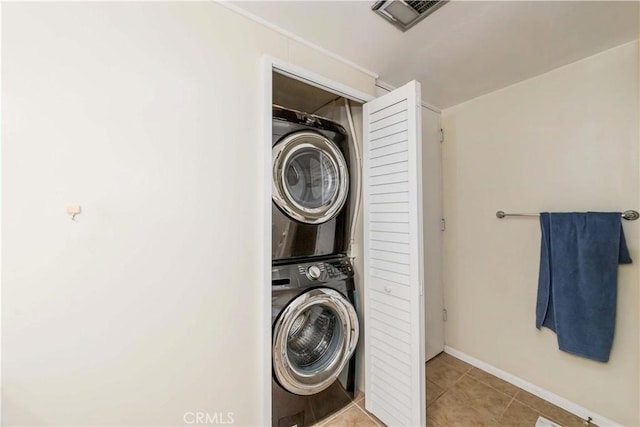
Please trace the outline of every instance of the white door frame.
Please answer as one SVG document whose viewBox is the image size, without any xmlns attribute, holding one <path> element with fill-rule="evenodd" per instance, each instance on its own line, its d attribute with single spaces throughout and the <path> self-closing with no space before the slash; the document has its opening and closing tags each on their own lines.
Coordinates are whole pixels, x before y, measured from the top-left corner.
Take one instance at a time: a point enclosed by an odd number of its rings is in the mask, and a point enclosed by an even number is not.
<svg viewBox="0 0 640 427">
<path fill-rule="evenodd" d="M 349 99 L 362 103 L 374 100 L 375 96 L 363 92 L 288 62 L 265 54 L 263 58 L 263 112 L 262 116 L 263 142 L 263 201 L 263 260 L 262 273 L 258 283 L 262 283 L 260 294 L 263 302 L 261 316 L 263 323 L 262 363 L 263 367 L 262 386 L 265 402 L 262 412 L 263 420 L 262 425 L 271 425 L 272 392 L 271 387 L 272 366 L 271 285 L 272 260 L 271 255 L 272 238 L 271 195 L 272 188 L 271 177 L 272 159 L 271 152 L 272 130 L 272 73 L 276 72 Z"/>
</svg>

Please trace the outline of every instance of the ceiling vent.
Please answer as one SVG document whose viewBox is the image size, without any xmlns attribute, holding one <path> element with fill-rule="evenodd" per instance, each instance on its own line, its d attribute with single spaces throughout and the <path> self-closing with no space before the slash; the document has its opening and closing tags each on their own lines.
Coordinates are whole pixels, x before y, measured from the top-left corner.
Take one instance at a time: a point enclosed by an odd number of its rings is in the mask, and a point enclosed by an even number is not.
<svg viewBox="0 0 640 427">
<path fill-rule="evenodd" d="M 400 29 L 404 32 L 432 13 L 445 4 L 449 0 L 416 1 L 392 0 L 382 0 L 376 2 L 371 9 Z"/>
</svg>

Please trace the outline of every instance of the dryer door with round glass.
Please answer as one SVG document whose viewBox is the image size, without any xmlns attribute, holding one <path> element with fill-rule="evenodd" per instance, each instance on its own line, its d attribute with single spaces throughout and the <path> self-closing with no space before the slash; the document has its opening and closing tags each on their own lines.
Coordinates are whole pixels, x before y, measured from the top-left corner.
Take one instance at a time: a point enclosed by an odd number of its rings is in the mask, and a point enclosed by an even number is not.
<svg viewBox="0 0 640 427">
<path fill-rule="evenodd" d="M 349 180 L 347 167 L 344 157 L 336 145 L 321 134 L 310 131 L 300 131 L 287 136 L 273 147 L 273 187 L 272 196 L 275 203 L 290 217 L 300 222 L 310 224 L 320 224 L 329 220 L 339 213 L 347 198 L 349 185 Z"/>
<path fill-rule="evenodd" d="M 359 337 L 359 325 L 356 312 L 352 304 L 338 291 L 326 288 L 316 288 L 297 297 L 284 309 L 274 325 L 273 336 L 273 365 L 276 378 L 282 387 L 291 392 L 300 395 L 311 395 L 326 389 L 336 380 L 354 352 Z"/>
</svg>

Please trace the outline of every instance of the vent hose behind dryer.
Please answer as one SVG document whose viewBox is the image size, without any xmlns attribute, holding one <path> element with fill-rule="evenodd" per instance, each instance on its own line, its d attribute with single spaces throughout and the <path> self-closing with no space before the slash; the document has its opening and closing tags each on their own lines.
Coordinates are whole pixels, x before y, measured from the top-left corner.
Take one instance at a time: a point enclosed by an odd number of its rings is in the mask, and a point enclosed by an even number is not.
<svg viewBox="0 0 640 427">
<path fill-rule="evenodd" d="M 353 244 L 355 240 L 355 234 L 358 218 L 361 203 L 362 189 L 362 170 L 360 153 L 358 139 L 356 133 L 349 100 L 345 98 L 343 98 L 348 119 L 354 150 L 356 162 L 357 180 L 355 180 L 356 184 L 356 192 L 355 205 L 350 232 L 350 237 L 348 249 L 348 256 L 353 259 L 354 257 L 352 251 Z M 353 180 L 353 174 L 351 174 L 352 178 Z"/>
</svg>

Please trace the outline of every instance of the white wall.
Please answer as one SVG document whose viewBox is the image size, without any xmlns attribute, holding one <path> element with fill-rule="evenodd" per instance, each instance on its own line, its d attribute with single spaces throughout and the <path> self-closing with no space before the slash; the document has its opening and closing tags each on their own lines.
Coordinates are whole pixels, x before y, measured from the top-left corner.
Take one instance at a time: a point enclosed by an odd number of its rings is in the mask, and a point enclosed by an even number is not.
<svg viewBox="0 0 640 427">
<path fill-rule="evenodd" d="M 511 218 L 499 220 L 494 216 L 497 209 L 509 212 L 638 210 L 638 49 L 635 41 L 534 78 L 456 106 L 443 112 L 445 135 L 444 151 L 445 213 L 447 228 L 445 235 L 445 302 L 449 317 L 446 327 L 446 344 L 625 425 L 639 425 L 638 365 L 639 355 L 639 221 L 623 223 L 634 264 L 620 267 L 616 332 L 610 361 L 606 365 L 558 351 L 555 334 L 546 328 L 539 332 L 535 327 L 535 311 L 540 239 L 539 224 L 536 219 Z"/>
<path fill-rule="evenodd" d="M 128 3 L 2 3 L 2 228 L 2 395 L 3 425 L 182 425 L 185 411 L 233 412 L 236 425 L 261 424 L 265 400 L 262 310 L 263 264 L 263 159 L 267 147 L 262 134 L 262 54 L 271 54 L 368 93 L 374 93 L 373 78 L 212 2 Z M 65 204 L 80 203 L 82 212 L 73 223 L 65 213 Z"/>
</svg>

